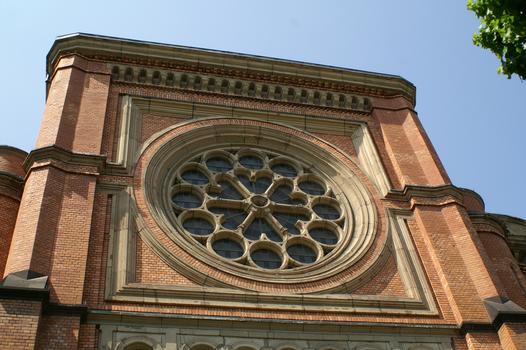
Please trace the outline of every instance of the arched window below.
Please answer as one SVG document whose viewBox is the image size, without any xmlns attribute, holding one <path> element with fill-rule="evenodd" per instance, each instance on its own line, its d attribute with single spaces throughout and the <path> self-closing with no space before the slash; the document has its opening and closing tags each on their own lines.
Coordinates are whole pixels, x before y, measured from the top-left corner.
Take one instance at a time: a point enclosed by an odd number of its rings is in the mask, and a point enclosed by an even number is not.
<svg viewBox="0 0 526 350">
<path fill-rule="evenodd" d="M 153 346 L 152 348 L 150 345 L 140 342 L 135 342 L 133 343 L 128 345 L 123 349 L 126 350 L 153 350 Z"/>
</svg>

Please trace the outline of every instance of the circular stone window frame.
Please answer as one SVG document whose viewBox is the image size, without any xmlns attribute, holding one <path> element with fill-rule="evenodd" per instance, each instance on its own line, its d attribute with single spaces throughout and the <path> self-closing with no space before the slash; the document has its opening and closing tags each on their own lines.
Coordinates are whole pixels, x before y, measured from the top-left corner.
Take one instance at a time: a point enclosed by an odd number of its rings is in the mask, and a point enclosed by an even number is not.
<svg viewBox="0 0 526 350">
<path fill-rule="evenodd" d="M 287 284 L 313 282 L 332 277 L 356 264 L 371 246 L 377 234 L 378 219 L 376 207 L 368 190 L 348 164 L 354 162 L 335 147 L 308 133 L 283 125 L 239 119 L 234 120 L 218 118 L 188 122 L 171 128 L 153 136 L 143 149 L 139 158 L 136 176 L 140 176 L 141 186 L 135 186 L 136 197 L 144 197 L 145 201 L 137 202 L 138 210 L 143 216 L 148 211 L 158 226 L 172 241 L 193 258 L 205 264 L 214 271 L 213 275 L 220 280 L 229 281 L 228 275 L 233 275 L 254 281 Z M 342 235 L 332 252 L 322 259 L 311 264 L 298 264 L 296 268 L 280 270 L 266 269 L 233 263 L 224 259 L 219 259 L 189 234 L 181 233 L 174 229 L 174 222 L 168 217 L 166 209 L 172 206 L 163 189 L 170 185 L 165 182 L 171 178 L 170 173 L 178 170 L 197 156 L 206 152 L 215 153 L 220 149 L 248 148 L 285 155 L 294 160 L 297 164 L 312 165 L 309 170 L 327 182 L 336 199 L 347 214 Z M 194 269 L 196 264 L 186 259 L 179 259 L 174 255 L 170 256 Z M 170 131 L 175 129 L 185 130 L 174 135 Z M 209 276 L 211 271 L 200 272 Z"/>
</svg>

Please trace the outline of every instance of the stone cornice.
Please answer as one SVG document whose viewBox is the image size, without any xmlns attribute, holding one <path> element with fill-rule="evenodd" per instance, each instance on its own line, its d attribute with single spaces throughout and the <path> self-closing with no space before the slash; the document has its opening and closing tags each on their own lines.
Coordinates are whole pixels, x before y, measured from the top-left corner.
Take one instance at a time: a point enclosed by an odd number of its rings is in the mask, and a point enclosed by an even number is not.
<svg viewBox="0 0 526 350">
<path fill-rule="evenodd" d="M 22 300 L 35 301 L 45 302 L 49 297 L 49 289 L 38 289 L 15 287 L 7 287 L 0 285 L 0 299 Z"/>
<path fill-rule="evenodd" d="M 222 77 L 215 72 L 210 74 L 201 72 L 187 72 L 183 71 L 175 72 L 169 69 L 149 68 L 144 68 L 134 65 L 112 64 L 108 63 L 108 71 L 111 67 L 112 81 L 133 86 L 142 85 L 166 89 L 184 90 L 207 95 L 225 95 L 258 101 L 264 100 L 276 103 L 283 103 L 336 110 L 351 110 L 352 112 L 369 113 L 373 107 L 369 98 L 352 94 L 354 92 L 347 90 L 340 90 L 336 92 L 329 87 L 307 87 L 299 88 L 289 82 L 274 81 L 270 82 L 261 82 L 249 77 L 243 77 L 234 79 Z"/>
<path fill-rule="evenodd" d="M 506 234 L 507 230 L 505 225 L 491 214 L 485 213 L 469 213 L 470 219 L 475 226 L 478 231 L 491 232 L 496 234 L 502 237 L 502 238 L 506 238 Z"/>
<path fill-rule="evenodd" d="M 474 200 L 478 201 L 479 204 L 481 208 L 485 208 L 485 203 L 483 199 L 478 193 L 473 190 L 467 188 L 457 187 L 455 188 L 460 191 L 461 191 L 464 197 L 468 196 L 472 198 Z"/>
<path fill-rule="evenodd" d="M 12 198 L 19 201 L 22 195 L 24 184 L 24 180 L 21 178 L 15 175 L 1 171 L 0 172 L 0 195 L 4 195 Z"/>
<path fill-rule="evenodd" d="M 77 305 L 64 304 L 50 303 L 49 302 L 44 305 L 43 313 L 47 315 L 54 315 L 76 317 L 80 317 L 83 321 L 87 314 L 88 309 L 86 305 L 83 304 Z"/>
<path fill-rule="evenodd" d="M 68 56 L 63 56 L 59 63 L 55 68 L 54 74 L 58 71 L 63 69 L 74 68 L 78 69 L 86 73 L 103 74 L 111 75 L 111 70 L 103 63 L 95 61 L 90 60 L 78 55 L 73 54 Z M 48 77 L 48 79 L 52 77 Z"/>
<path fill-rule="evenodd" d="M 7 151 L 11 152 L 16 153 L 25 158 L 28 154 L 27 152 L 18 148 L 12 146 L 6 145 L 0 145 L 0 150 Z"/>
<path fill-rule="evenodd" d="M 463 336 L 469 333 L 479 333 L 498 332 L 501 326 L 506 323 L 526 323 L 526 313 L 508 312 L 502 312 L 497 315 L 492 323 L 481 323 L 467 322 L 462 324 L 460 328 L 460 332 Z"/>
<path fill-rule="evenodd" d="M 403 95 L 415 105 L 416 93 L 414 85 L 399 76 L 375 73 L 271 58 L 180 46 L 77 33 L 60 37 L 55 41 L 47 57 L 47 72 L 50 76 L 60 57 L 74 53 L 99 60 L 130 63 L 152 66 L 165 67 L 178 70 L 207 72 L 229 77 L 247 77 L 259 81 L 277 81 L 286 82 L 298 86 L 308 86 L 338 91 L 347 89 L 359 93 L 382 96 Z"/>
<path fill-rule="evenodd" d="M 349 334 L 366 332 L 395 330 L 399 332 L 423 332 L 437 334 L 455 334 L 459 328 L 457 324 L 439 323 L 411 323 L 363 322 L 355 321 L 351 323 L 323 320 L 303 320 L 299 321 L 290 319 L 238 317 L 234 316 L 213 316 L 174 314 L 147 312 L 140 312 L 113 310 L 88 309 L 87 323 L 101 323 L 122 322 L 138 320 L 143 324 L 154 326 L 159 325 L 179 325 L 183 327 L 216 327 L 218 321 L 223 321 L 221 328 L 230 329 L 246 327 L 252 329 L 277 331 L 282 330 L 300 330 L 304 332 L 328 332 L 342 334 Z"/>
<path fill-rule="evenodd" d="M 29 171 L 35 162 L 51 160 L 56 160 L 68 165 L 79 166 L 86 166 L 95 168 L 99 172 L 101 172 L 106 162 L 106 156 L 100 155 L 75 153 L 55 145 L 51 145 L 33 150 L 29 154 L 23 164 L 25 170 Z"/>
<path fill-rule="evenodd" d="M 493 218 L 501 223 L 505 224 L 506 223 L 511 223 L 522 226 L 526 227 L 526 220 L 519 218 L 501 214 L 490 214 L 492 218 Z"/>
<path fill-rule="evenodd" d="M 505 215 L 497 214 L 487 214 L 488 217 L 499 224 L 503 229 L 506 239 L 509 244 L 512 251 L 516 254 L 517 258 L 524 256 L 526 253 L 526 220 L 518 218 Z"/>
<path fill-rule="evenodd" d="M 484 209 L 484 202 L 481 196 L 473 190 L 463 188 L 448 184 L 449 185 L 433 186 L 407 185 L 402 189 L 393 189 L 387 194 L 385 198 L 392 201 L 409 202 L 412 208 L 417 205 L 444 205 L 450 203 L 456 203 L 466 207 L 465 201 L 469 198 L 469 199 L 478 201 L 480 206 Z M 480 213 L 470 212 L 470 216 L 483 216 L 486 214 Z"/>
<path fill-rule="evenodd" d="M 386 195 L 386 199 L 390 200 L 406 202 L 410 202 L 412 207 L 416 205 L 442 205 L 454 202 L 463 205 L 464 194 L 464 190 L 453 185 L 429 186 L 407 185 L 401 190 L 393 189 Z"/>
</svg>

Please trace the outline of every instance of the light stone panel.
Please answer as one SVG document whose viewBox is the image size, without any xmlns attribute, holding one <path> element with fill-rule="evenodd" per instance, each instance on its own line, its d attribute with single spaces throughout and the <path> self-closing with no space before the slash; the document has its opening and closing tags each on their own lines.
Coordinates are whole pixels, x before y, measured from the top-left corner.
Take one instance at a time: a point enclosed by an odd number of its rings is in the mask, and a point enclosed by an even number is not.
<svg viewBox="0 0 526 350">
<path fill-rule="evenodd" d="M 161 327 L 150 324 L 137 325 L 133 322 L 116 324 L 104 321 L 101 325 L 101 340 L 99 349 L 104 350 L 116 349 L 121 350 L 132 344 L 145 344 L 156 350 L 306 350 L 453 350 L 451 343 L 451 334 L 425 334 L 406 332 L 402 334 L 394 332 L 353 331 L 344 333 L 323 334 L 316 332 L 276 331 L 260 331 L 249 328 L 221 328 L 205 327 L 191 328 L 172 324 Z M 220 325 L 220 320 L 215 323 Z"/>
</svg>

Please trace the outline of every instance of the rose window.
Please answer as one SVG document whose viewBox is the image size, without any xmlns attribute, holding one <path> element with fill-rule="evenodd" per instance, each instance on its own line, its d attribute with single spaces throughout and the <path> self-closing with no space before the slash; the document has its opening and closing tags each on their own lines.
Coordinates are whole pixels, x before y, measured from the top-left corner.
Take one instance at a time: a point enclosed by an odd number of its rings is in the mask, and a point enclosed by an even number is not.
<svg viewBox="0 0 526 350">
<path fill-rule="evenodd" d="M 245 148 L 216 150 L 203 153 L 171 171 L 169 199 L 172 220 L 178 231 L 203 245 L 210 253 L 234 263 L 265 269 L 277 269 L 284 270 L 312 264 L 328 257 L 341 241 L 348 214 L 336 199 L 330 180 L 314 171 L 309 170 L 308 165 L 278 153 Z"/>
</svg>

